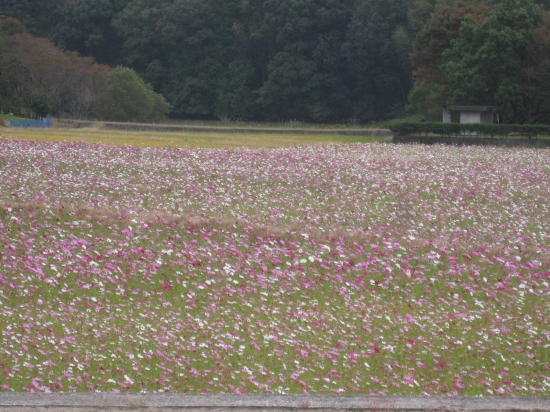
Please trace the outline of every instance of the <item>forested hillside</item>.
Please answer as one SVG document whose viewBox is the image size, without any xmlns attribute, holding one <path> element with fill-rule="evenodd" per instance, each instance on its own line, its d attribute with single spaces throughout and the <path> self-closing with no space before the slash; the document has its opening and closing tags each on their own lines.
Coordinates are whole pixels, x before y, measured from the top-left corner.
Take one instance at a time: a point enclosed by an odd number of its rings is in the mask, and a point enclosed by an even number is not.
<svg viewBox="0 0 550 412">
<path fill-rule="evenodd" d="M 95 59 L 91 78 L 120 65 L 131 68 L 171 105 L 171 117 L 206 119 L 217 118 L 271 120 L 276 121 L 294 119 L 313 122 L 371 122 L 410 114 L 427 120 L 439 117 L 444 104 L 480 104 L 500 106 L 502 120 L 510 122 L 550 122 L 550 17 L 546 0 L 270 0 L 0 0 L 0 13 L 18 19 L 31 35 L 48 39 L 63 50 Z M 4 29 L 3 51 L 19 35 Z M 42 102 L 57 107 L 48 93 L 43 93 Z M 101 116 L 101 111 L 88 110 L 85 116 Z M 76 61 L 75 54 L 64 54 Z"/>
</svg>

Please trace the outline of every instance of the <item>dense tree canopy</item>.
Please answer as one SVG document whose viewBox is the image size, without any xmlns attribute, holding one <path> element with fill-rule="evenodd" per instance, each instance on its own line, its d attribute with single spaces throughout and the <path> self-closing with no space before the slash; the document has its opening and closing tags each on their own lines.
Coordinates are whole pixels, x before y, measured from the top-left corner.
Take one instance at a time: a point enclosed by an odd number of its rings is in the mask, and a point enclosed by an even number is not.
<svg viewBox="0 0 550 412">
<path fill-rule="evenodd" d="M 539 56 L 529 52 L 534 48 L 534 29 L 542 26 L 542 8 L 527 0 L 506 0 L 494 9 L 483 22 L 479 22 L 470 17 L 462 22 L 458 35 L 452 42 L 450 48 L 444 51 L 442 69 L 450 84 L 450 102 L 462 104 L 488 104 L 500 107 L 501 113 L 509 120 L 516 123 L 546 120 L 550 106 L 545 103 L 546 97 L 532 89 L 527 90 L 531 83 L 530 76 L 526 69 L 539 66 Z"/>
<path fill-rule="evenodd" d="M 441 109 L 448 103 L 450 82 L 441 69 L 443 62 L 443 53 L 451 48 L 451 44 L 458 36 L 462 21 L 468 17 L 477 21 L 483 21 L 491 9 L 486 6 L 471 5 L 461 2 L 454 6 L 447 6 L 439 7 L 432 16 L 425 24 L 415 39 L 411 56 L 416 82 L 410 95 L 410 103 L 409 110 L 416 113 L 420 113 L 431 120 L 435 120 L 441 118 Z"/>
<path fill-rule="evenodd" d="M 428 118 L 439 117 L 442 106 L 458 102 L 501 105 L 504 120 L 523 122 L 546 122 L 545 94 L 548 81 L 548 2 L 544 0 L 49 0 L 0 0 L 0 13 L 19 19 L 32 35 L 48 38 L 60 47 L 114 67 L 121 64 L 130 67 L 170 103 L 172 116 L 186 118 L 224 118 L 239 119 L 369 122 L 403 115 L 407 106 L 409 113 Z"/>
<path fill-rule="evenodd" d="M 480 105 L 497 105 L 501 121 L 512 123 L 550 122 L 550 114 L 548 77 L 550 68 L 548 64 L 550 28 L 550 17 L 541 5 L 531 0 L 504 0 L 493 6 L 458 4 L 438 9 L 420 32 L 415 41 L 412 61 L 416 68 L 416 84 L 410 96 L 411 104 L 410 109 L 432 118 L 440 116 L 442 106 L 455 104 Z"/>
<path fill-rule="evenodd" d="M 75 118 L 102 118 L 113 120 L 157 121 L 167 114 L 169 107 L 163 97 L 156 93 L 138 77 L 136 73 L 130 69 L 120 68 L 114 70 L 105 65 L 96 64 L 90 57 L 83 58 L 73 52 L 65 52 L 46 39 L 36 37 L 26 32 L 23 26 L 15 19 L 2 19 L 0 23 L 0 110 L 22 114 L 28 117 L 43 117 L 47 115 L 64 116 Z M 121 103 L 121 95 L 126 99 Z"/>
<path fill-rule="evenodd" d="M 76 0 L 67 4 L 61 11 L 62 21 L 55 26 L 54 37 L 58 44 L 69 50 L 75 51 L 83 55 L 93 56 L 98 62 L 110 64 L 118 63 L 120 59 L 119 52 L 122 42 L 111 23 L 117 11 L 117 2 L 110 0 Z"/>
</svg>

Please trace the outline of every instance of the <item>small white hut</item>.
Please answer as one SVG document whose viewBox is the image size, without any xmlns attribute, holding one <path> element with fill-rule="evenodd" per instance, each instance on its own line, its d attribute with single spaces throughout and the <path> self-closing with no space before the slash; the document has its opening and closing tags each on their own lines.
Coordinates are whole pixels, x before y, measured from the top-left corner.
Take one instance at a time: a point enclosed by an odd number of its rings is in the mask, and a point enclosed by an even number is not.
<svg viewBox="0 0 550 412">
<path fill-rule="evenodd" d="M 451 123 L 452 112 L 459 113 L 460 124 L 477 124 L 481 123 L 486 124 L 491 124 L 495 123 L 496 107 L 494 106 L 451 106 L 451 107 L 443 109 L 443 123 Z"/>
</svg>

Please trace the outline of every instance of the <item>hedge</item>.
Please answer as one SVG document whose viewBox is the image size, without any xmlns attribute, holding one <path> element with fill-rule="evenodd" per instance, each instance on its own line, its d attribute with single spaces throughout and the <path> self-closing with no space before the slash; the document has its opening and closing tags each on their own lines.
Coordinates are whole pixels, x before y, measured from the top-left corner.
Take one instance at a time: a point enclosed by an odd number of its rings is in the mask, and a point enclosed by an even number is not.
<svg viewBox="0 0 550 412">
<path fill-rule="evenodd" d="M 529 138 L 538 137 L 550 137 L 550 125 L 538 125 L 530 124 L 526 125 L 510 124 L 467 124 L 453 123 L 431 122 L 402 122 L 396 121 L 389 124 L 389 129 L 394 133 L 405 136 L 410 135 L 437 135 L 451 137 L 477 136 L 506 138 L 511 137 L 525 137 Z"/>
<path fill-rule="evenodd" d="M 27 120 L 27 119 L 20 117 L 9 114 L 0 114 L 0 119 L 5 120 Z"/>
</svg>

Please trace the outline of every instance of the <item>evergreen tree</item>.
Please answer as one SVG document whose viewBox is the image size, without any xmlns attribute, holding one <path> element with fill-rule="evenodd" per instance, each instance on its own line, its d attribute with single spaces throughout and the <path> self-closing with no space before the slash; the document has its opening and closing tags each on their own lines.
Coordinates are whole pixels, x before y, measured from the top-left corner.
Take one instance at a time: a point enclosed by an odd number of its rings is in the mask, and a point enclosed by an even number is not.
<svg viewBox="0 0 550 412">
<path fill-rule="evenodd" d="M 62 21 L 55 26 L 54 37 L 58 44 L 68 50 L 75 51 L 84 56 L 90 56 L 100 63 L 115 64 L 119 62 L 122 43 L 115 30 L 112 23 L 117 11 L 117 3 L 113 0 L 74 0 L 61 9 Z"/>
<path fill-rule="evenodd" d="M 403 34 L 397 36 L 400 44 L 396 44 L 396 32 L 407 26 L 407 11 L 401 0 L 357 0 L 356 6 L 351 23 L 348 28 L 348 39 L 345 47 L 349 68 L 354 81 L 353 88 L 350 98 L 354 111 L 354 116 L 367 121 L 377 120 L 399 115 L 403 113 L 412 81 L 410 74 L 410 64 L 403 51 Z"/>
</svg>

